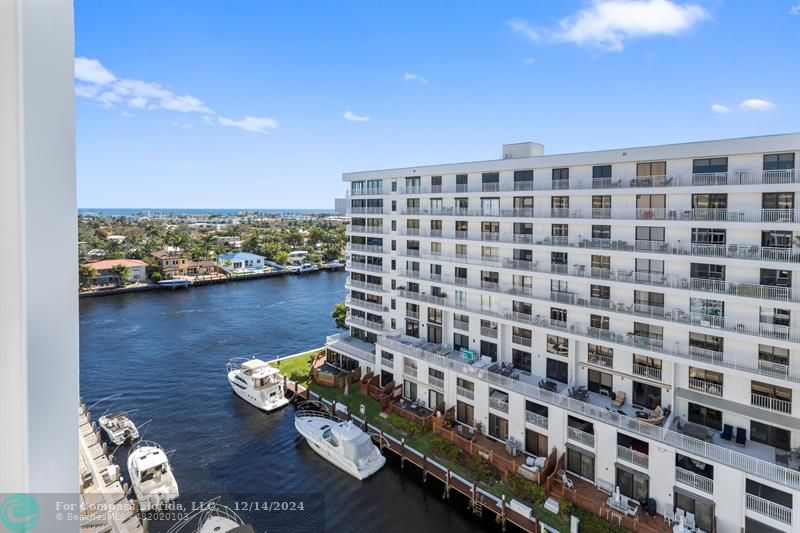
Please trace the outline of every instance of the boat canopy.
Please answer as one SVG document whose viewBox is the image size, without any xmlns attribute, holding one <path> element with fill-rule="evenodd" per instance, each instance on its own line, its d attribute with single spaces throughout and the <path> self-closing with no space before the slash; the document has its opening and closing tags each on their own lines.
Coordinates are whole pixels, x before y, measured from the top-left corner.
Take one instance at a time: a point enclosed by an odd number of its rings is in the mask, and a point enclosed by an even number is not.
<svg viewBox="0 0 800 533">
<path fill-rule="evenodd" d="M 357 462 L 373 453 L 374 449 L 374 445 L 369 437 L 366 433 L 360 432 L 358 435 L 341 442 L 345 457 L 355 462 Z"/>
<path fill-rule="evenodd" d="M 138 459 L 135 463 L 140 473 L 153 468 L 159 467 L 163 464 L 167 463 L 167 458 L 163 451 L 157 450 L 158 451 L 151 452 Z"/>
</svg>

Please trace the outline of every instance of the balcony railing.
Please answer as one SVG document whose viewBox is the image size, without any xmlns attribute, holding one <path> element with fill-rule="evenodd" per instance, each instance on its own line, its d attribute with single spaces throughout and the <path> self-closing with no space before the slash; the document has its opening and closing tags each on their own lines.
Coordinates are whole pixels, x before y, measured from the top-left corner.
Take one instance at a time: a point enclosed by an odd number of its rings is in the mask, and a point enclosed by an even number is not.
<svg viewBox="0 0 800 533">
<path fill-rule="evenodd" d="M 647 469 L 649 465 L 649 456 L 645 454 L 624 446 L 617 445 L 617 458 L 640 467 Z"/>
<path fill-rule="evenodd" d="M 513 343 L 529 347 L 532 346 L 532 338 L 530 337 L 525 337 L 516 335 L 512 335 L 512 341 Z"/>
<path fill-rule="evenodd" d="M 800 490 L 800 471 L 792 469 L 742 453 L 738 451 L 694 438 L 669 429 L 667 425 L 657 426 L 601 407 L 540 388 L 534 385 L 502 376 L 484 369 L 479 369 L 458 358 L 448 346 L 439 346 L 434 350 L 429 345 L 425 348 L 404 342 L 401 338 L 385 337 L 378 341 L 389 349 L 415 357 L 433 364 L 445 370 L 450 370 L 473 379 L 478 379 L 494 387 L 498 387 L 515 392 L 533 400 L 565 409 L 572 413 L 608 424 L 648 439 L 660 442 L 687 453 L 735 468 L 752 475 L 783 484 L 795 490 Z"/>
<path fill-rule="evenodd" d="M 356 252 L 379 253 L 385 253 L 382 245 L 367 245 L 351 243 L 348 243 L 346 249 L 350 251 Z"/>
<path fill-rule="evenodd" d="M 607 355 L 588 353 L 588 359 L 589 363 L 609 368 L 613 368 L 613 356 L 607 356 Z"/>
<path fill-rule="evenodd" d="M 787 414 L 791 414 L 792 410 L 792 402 L 790 401 L 755 392 L 751 392 L 751 405 L 757 407 L 768 410 Z"/>
<path fill-rule="evenodd" d="M 382 331 L 385 329 L 385 325 L 380 322 L 369 320 L 365 318 L 353 316 L 347 316 L 347 323 L 361 326 L 370 328 L 376 330 Z"/>
<path fill-rule="evenodd" d="M 383 214 L 383 207 L 350 207 L 349 210 L 350 214 Z"/>
<path fill-rule="evenodd" d="M 568 427 L 568 439 L 582 444 L 593 448 L 595 445 L 595 436 L 592 434 L 576 428 L 572 427 Z"/>
<path fill-rule="evenodd" d="M 383 272 L 383 266 L 364 262 L 354 261 L 346 261 L 346 267 L 351 270 L 367 271 L 372 272 Z"/>
<path fill-rule="evenodd" d="M 349 225 L 346 230 L 347 232 L 352 233 L 361 233 L 380 234 L 389 233 L 381 226 L 373 226 L 353 225 Z"/>
<path fill-rule="evenodd" d="M 708 394 L 713 396 L 722 397 L 724 391 L 722 383 L 717 383 L 690 377 L 688 380 L 688 388 L 691 390 Z"/>
<path fill-rule="evenodd" d="M 752 494 L 746 493 L 746 508 L 757 513 L 771 518 L 788 525 L 792 525 L 792 508 L 781 505 Z"/>
<path fill-rule="evenodd" d="M 529 411 L 526 411 L 526 420 L 530 423 L 544 429 L 548 429 L 549 423 L 548 417 Z"/>
<path fill-rule="evenodd" d="M 409 377 L 413 379 L 416 379 L 418 374 L 418 369 L 415 367 L 411 367 L 405 366 L 403 371 L 404 375 L 404 376 Z"/>
<path fill-rule="evenodd" d="M 676 481 L 684 484 L 709 494 L 713 494 L 713 480 L 688 470 L 676 466 L 675 471 L 675 475 Z"/>
<path fill-rule="evenodd" d="M 474 399 L 474 390 L 465 388 L 466 387 L 457 386 L 457 395 L 472 400 Z"/>
<path fill-rule="evenodd" d="M 388 311 L 388 307 L 383 305 L 379 303 L 369 301 L 356 298 L 348 297 L 345 301 L 346 306 L 351 307 L 357 307 L 361 309 L 366 309 L 377 312 L 384 312 Z"/>
<path fill-rule="evenodd" d="M 633 363 L 632 367 L 632 371 L 634 375 L 658 381 L 662 381 L 662 369 L 638 363 Z"/>
<path fill-rule="evenodd" d="M 482 327 L 480 328 L 481 336 L 497 339 L 498 335 L 498 330 L 495 328 Z"/>
<path fill-rule="evenodd" d="M 379 292 L 383 292 L 383 288 L 382 285 L 378 284 L 355 280 L 349 279 L 346 282 L 346 288 L 351 289 L 353 288 L 369 290 Z"/>
<path fill-rule="evenodd" d="M 454 319 L 453 321 L 453 325 L 454 329 L 457 329 L 463 331 L 468 331 L 469 329 L 469 322 Z"/>
<path fill-rule="evenodd" d="M 444 390 L 444 379 L 429 375 L 428 378 L 428 382 L 430 386 L 437 388 L 437 389 Z"/>
<path fill-rule="evenodd" d="M 362 189 L 351 189 L 346 192 L 346 196 L 353 196 L 376 195 L 381 195 L 385 194 L 382 188 L 364 188 Z"/>
<path fill-rule="evenodd" d="M 393 368 L 393 359 L 391 358 L 381 356 L 381 364 L 383 368 Z"/>
<path fill-rule="evenodd" d="M 489 406 L 496 410 L 504 413 L 508 413 L 508 401 L 492 397 L 489 397 Z"/>
</svg>

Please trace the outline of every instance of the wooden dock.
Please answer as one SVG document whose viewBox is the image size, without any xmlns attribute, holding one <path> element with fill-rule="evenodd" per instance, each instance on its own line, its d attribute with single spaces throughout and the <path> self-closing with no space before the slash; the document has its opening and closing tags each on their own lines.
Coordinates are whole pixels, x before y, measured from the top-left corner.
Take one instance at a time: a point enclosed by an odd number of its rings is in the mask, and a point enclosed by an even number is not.
<svg viewBox="0 0 800 533">
<path fill-rule="evenodd" d="M 82 402 L 78 411 L 79 422 L 79 460 L 81 480 L 80 495 L 83 514 L 80 527 L 80 531 L 103 533 L 108 532 L 143 533 L 145 530 L 132 502 L 127 499 L 127 486 L 121 482 L 118 468 L 102 442 L 99 432 L 91 419 L 91 414 Z"/>
<path fill-rule="evenodd" d="M 442 483 L 444 487 L 443 498 L 448 500 L 453 490 L 469 500 L 469 506 L 475 516 L 481 517 L 485 511 L 493 514 L 504 532 L 509 524 L 523 531 L 534 533 L 557 530 L 531 516 L 526 516 L 511 507 L 505 496 L 500 498 L 484 490 L 475 483 L 452 471 L 432 458 L 428 457 L 407 444 L 403 440 L 399 440 L 368 423 L 366 429 L 380 445 L 382 452 L 390 452 L 399 458 L 403 469 L 408 463 L 421 472 L 423 483 L 432 477 Z M 319 401 L 334 415 L 345 420 L 353 420 L 364 428 L 364 420 L 345 410 L 338 409 L 333 410 L 330 402 L 309 389 L 285 378 L 286 389 L 292 393 L 292 401 L 297 402 L 310 400 Z"/>
</svg>

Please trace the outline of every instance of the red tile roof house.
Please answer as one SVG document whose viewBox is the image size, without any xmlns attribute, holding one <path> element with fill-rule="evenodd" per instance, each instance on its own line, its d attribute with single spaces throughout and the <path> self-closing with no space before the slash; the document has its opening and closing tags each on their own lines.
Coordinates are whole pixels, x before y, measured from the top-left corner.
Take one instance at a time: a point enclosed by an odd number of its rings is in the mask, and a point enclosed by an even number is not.
<svg viewBox="0 0 800 533">
<path fill-rule="evenodd" d="M 146 281 L 146 268 L 147 264 L 144 261 L 132 259 L 115 259 L 113 260 L 104 260 L 88 263 L 87 266 L 91 267 L 95 272 L 92 281 L 92 288 L 104 288 L 117 287 L 121 285 L 117 277 L 112 270 L 115 266 L 122 265 L 128 267 L 130 272 L 127 281 L 130 283 L 138 283 Z"/>
</svg>

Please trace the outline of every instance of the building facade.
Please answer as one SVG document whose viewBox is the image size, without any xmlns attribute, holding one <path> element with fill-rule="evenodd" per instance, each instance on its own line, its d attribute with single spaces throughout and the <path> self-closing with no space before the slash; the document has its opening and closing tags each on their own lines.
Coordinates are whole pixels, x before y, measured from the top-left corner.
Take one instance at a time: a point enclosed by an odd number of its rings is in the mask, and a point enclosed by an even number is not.
<svg viewBox="0 0 800 533">
<path fill-rule="evenodd" d="M 542 146 L 531 142 L 505 146 L 499 160 L 350 173 L 342 176 L 349 185 L 347 333 L 328 338 L 328 347 L 380 376 L 382 386 L 394 380 L 406 397 L 434 407 L 444 402 L 462 424 L 483 427 L 486 434 L 500 441 L 516 440 L 529 455 L 543 456 L 555 448 L 569 474 L 601 487 L 617 487 L 630 498 L 655 500 L 660 515 L 680 507 L 705 531 L 799 531 L 800 522 L 800 292 L 792 287 L 799 282 L 800 186 L 800 133 L 546 156 Z"/>
<path fill-rule="evenodd" d="M 121 285 L 121 281 L 114 271 L 115 267 L 128 267 L 127 283 L 141 283 L 146 281 L 146 269 L 147 265 L 144 261 L 133 259 L 114 259 L 110 260 L 102 260 L 86 264 L 93 269 L 94 273 L 92 277 L 92 286 L 97 288 L 112 287 L 116 287 Z"/>
<path fill-rule="evenodd" d="M 167 277 L 182 276 L 205 276 L 212 275 L 217 272 L 217 265 L 214 261 L 208 260 L 195 260 L 189 257 L 183 256 L 181 251 L 176 251 L 160 250 L 151 254 L 159 263 L 159 267 L 162 274 Z"/>
</svg>

